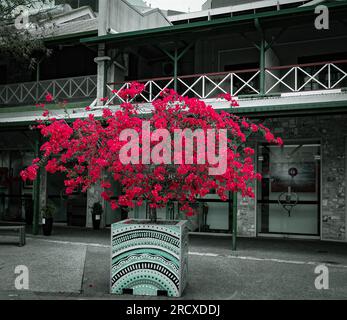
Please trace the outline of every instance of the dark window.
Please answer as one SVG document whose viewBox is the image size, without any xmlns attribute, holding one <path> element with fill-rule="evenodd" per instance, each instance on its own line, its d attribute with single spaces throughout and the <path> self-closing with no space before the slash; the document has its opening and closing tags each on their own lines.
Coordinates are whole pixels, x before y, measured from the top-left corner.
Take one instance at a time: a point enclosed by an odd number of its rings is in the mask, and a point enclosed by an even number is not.
<svg viewBox="0 0 347 320">
<path fill-rule="evenodd" d="M 7 66 L 5 65 L 0 65 L 0 84 L 6 84 L 7 80 Z"/>
<path fill-rule="evenodd" d="M 253 63 L 248 63 L 232 65 L 225 65 L 224 67 L 224 71 L 228 72 L 231 71 L 240 71 L 244 70 L 255 69 L 259 68 L 259 63 L 255 63 L 257 62 Z"/>
<path fill-rule="evenodd" d="M 333 53 L 325 55 L 316 55 L 312 56 L 298 57 L 298 64 L 314 63 L 325 62 L 343 60 L 347 60 L 347 52 L 343 52 L 339 53 Z"/>
</svg>

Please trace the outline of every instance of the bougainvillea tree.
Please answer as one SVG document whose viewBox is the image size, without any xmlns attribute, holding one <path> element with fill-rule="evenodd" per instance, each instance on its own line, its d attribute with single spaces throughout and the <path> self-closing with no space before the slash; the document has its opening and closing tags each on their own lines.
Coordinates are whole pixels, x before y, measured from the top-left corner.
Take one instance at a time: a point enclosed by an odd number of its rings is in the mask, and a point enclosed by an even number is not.
<svg viewBox="0 0 347 320">
<path fill-rule="evenodd" d="M 261 134 L 270 143 L 282 145 L 282 140 L 274 136 L 269 129 L 261 124 L 256 124 L 247 119 L 225 111 L 219 112 L 199 99 L 180 96 L 173 91 L 165 90 L 158 99 L 153 102 L 150 112 L 144 113 L 139 105 L 131 102 L 145 88 L 137 83 L 133 83 L 130 88 L 116 93 L 125 101 L 119 107 L 103 108 L 102 116 L 97 119 L 89 107 L 85 108 L 89 113 L 87 117 L 69 122 L 65 120 L 53 118 L 48 111 L 44 110 L 45 120 L 41 120 L 37 126 L 45 140 L 41 148 L 42 154 L 41 158 L 34 159 L 33 164 L 21 173 L 23 179 L 35 180 L 40 166 L 44 166 L 46 171 L 50 173 L 60 172 L 66 174 L 65 185 L 67 195 L 77 191 L 86 192 L 93 184 L 100 183 L 103 190 L 101 197 L 110 203 L 113 210 L 121 206 L 133 207 L 142 205 L 145 200 L 149 204 L 152 222 L 156 222 L 156 209 L 166 206 L 170 201 L 179 201 L 181 210 L 189 216 L 193 214 L 192 204 L 209 193 L 212 188 L 222 200 L 227 201 L 229 192 L 240 192 L 243 197 L 254 197 L 252 182 L 261 179 L 261 175 L 255 171 L 253 156 L 255 151 L 247 145 L 248 139 L 255 134 Z M 115 197 L 112 187 L 112 180 L 122 185 L 122 195 Z M 231 107 L 238 105 L 237 101 L 229 95 L 222 97 L 230 102 Z M 47 100 L 51 101 L 53 96 L 47 95 Z"/>
</svg>

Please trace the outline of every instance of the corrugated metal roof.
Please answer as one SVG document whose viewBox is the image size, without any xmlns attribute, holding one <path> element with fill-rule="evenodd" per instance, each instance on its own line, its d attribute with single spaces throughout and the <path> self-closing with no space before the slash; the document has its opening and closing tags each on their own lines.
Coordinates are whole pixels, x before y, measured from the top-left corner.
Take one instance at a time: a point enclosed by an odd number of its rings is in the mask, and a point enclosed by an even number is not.
<svg viewBox="0 0 347 320">
<path fill-rule="evenodd" d="M 298 7 L 305 2 L 309 2 L 311 0 L 259 0 L 257 1 L 251 1 L 241 4 L 227 6 L 211 9 L 194 12 L 175 15 L 170 16 L 169 19 L 172 22 L 177 22 L 187 20 L 193 20 L 199 18 L 207 17 L 211 18 L 218 15 L 240 13 L 243 11 L 255 10 L 259 9 L 263 9 L 267 7 L 271 8 L 272 6 L 276 11 L 278 6 L 280 9 L 282 5 L 283 6 L 293 4 L 297 4 Z"/>
<path fill-rule="evenodd" d="M 53 37 L 64 35 L 78 33 L 89 31 L 93 31 L 98 29 L 98 21 L 97 17 L 92 19 L 84 20 L 65 23 L 60 25 L 57 25 L 54 29 L 50 30 L 49 30 L 45 33 L 45 37 L 55 36 Z"/>
</svg>

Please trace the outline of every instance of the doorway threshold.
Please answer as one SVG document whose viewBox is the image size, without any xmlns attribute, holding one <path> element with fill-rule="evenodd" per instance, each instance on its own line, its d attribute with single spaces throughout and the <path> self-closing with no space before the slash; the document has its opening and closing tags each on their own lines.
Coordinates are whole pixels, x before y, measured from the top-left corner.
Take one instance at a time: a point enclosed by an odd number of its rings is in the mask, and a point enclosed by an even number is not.
<svg viewBox="0 0 347 320">
<path fill-rule="evenodd" d="M 222 233 L 214 232 L 216 233 L 210 232 L 189 232 L 189 235 L 205 236 L 220 237 L 232 237 L 232 234 L 230 233 Z"/>
<path fill-rule="evenodd" d="M 292 234 L 287 234 L 269 233 L 259 233 L 258 232 L 257 237 L 262 238 L 271 238 L 290 239 L 298 239 L 315 240 L 321 240 L 321 237 L 319 236 L 302 235 Z"/>
</svg>

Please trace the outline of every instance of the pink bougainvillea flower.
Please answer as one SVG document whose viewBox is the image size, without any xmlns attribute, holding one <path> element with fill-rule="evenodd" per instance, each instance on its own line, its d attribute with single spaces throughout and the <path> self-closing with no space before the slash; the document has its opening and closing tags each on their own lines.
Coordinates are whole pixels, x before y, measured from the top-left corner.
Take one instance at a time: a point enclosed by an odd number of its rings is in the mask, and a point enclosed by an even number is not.
<svg viewBox="0 0 347 320">
<path fill-rule="evenodd" d="M 283 138 L 278 137 L 276 138 L 276 142 L 279 146 L 283 146 L 284 144 L 283 140 L 281 139 Z"/>
<path fill-rule="evenodd" d="M 50 103 L 51 102 L 53 101 L 53 97 L 51 93 L 47 93 L 45 97 L 46 102 Z"/>
<path fill-rule="evenodd" d="M 239 104 L 237 100 L 232 100 L 231 102 L 231 106 L 234 107 L 239 107 Z"/>
<path fill-rule="evenodd" d="M 42 114 L 43 117 L 45 117 L 49 116 L 50 113 L 49 110 L 45 110 Z"/>
<path fill-rule="evenodd" d="M 33 181 L 35 180 L 37 176 L 37 172 L 39 168 L 38 165 L 34 164 L 33 164 L 20 173 L 20 175 L 23 181 L 25 182 L 27 180 Z M 35 160 L 37 160 L 36 158 Z"/>
<path fill-rule="evenodd" d="M 112 187 L 111 184 L 112 183 L 106 182 L 102 182 L 101 187 L 105 189 L 110 189 Z"/>
</svg>

